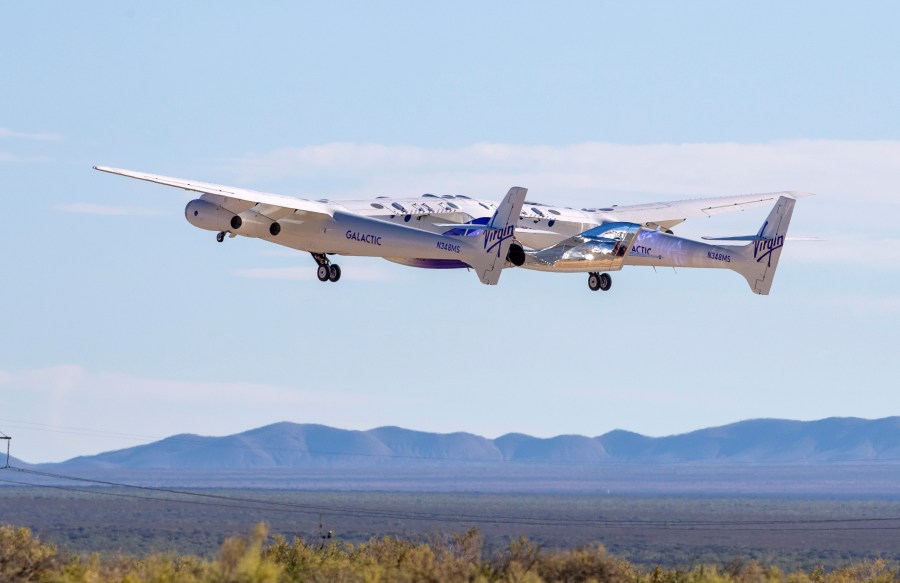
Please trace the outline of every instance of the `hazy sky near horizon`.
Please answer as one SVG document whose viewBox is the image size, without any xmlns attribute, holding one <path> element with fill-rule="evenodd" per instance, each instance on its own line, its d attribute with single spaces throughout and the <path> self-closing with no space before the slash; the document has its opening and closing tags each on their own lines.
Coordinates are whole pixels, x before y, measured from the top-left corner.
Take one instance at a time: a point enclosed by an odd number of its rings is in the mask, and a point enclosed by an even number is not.
<svg viewBox="0 0 900 583">
<path fill-rule="evenodd" d="M 597 435 L 619 428 L 660 436 L 756 417 L 811 419 L 833 416 L 881 417 L 900 414 L 896 380 L 900 374 L 900 44 L 895 40 L 900 11 L 897 2 L 460 2 L 208 3 L 116 1 L 6 3 L 0 19 L 0 188 L 8 210 L 1 236 L 4 262 L 0 324 L 0 431 L 13 436 L 12 454 L 33 463 L 126 447 L 179 432 L 223 435 L 282 420 L 364 429 L 388 424 L 435 432 L 468 431 L 491 437 L 514 431 L 543 436 L 570 433 Z M 94 171 L 97 163 L 311 198 L 462 193 L 498 201 L 511 185 L 526 186 L 534 200 L 579 207 L 780 190 L 815 192 L 796 206 L 790 234 L 825 237 L 825 242 L 788 242 L 770 297 L 754 296 L 740 276 L 729 272 L 629 268 L 614 274 L 610 293 L 591 293 L 583 276 L 506 270 L 498 287 L 485 287 L 468 271 L 419 271 L 375 259 L 339 258 L 345 276 L 339 284 L 319 284 L 309 255 L 241 237 L 216 245 L 213 233 L 192 228 L 182 217 L 189 194 Z M 693 236 L 755 233 L 769 210 L 686 223 L 675 232 Z"/>
</svg>

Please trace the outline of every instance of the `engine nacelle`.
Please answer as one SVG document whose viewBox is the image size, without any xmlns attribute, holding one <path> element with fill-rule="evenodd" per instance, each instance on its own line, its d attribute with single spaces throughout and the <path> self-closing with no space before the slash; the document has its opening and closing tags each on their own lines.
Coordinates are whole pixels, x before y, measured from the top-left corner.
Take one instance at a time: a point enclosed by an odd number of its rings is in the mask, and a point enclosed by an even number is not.
<svg viewBox="0 0 900 583">
<path fill-rule="evenodd" d="M 523 247 L 518 243 L 514 242 L 510 244 L 506 259 L 508 263 L 516 267 L 522 266 L 526 260 L 526 255 Z"/>
<path fill-rule="evenodd" d="M 281 225 L 277 222 L 266 216 L 251 210 L 247 210 L 236 216 L 237 220 L 232 222 L 232 232 L 243 236 L 259 238 L 271 236 L 277 236 L 281 231 Z"/>
<path fill-rule="evenodd" d="M 196 199 L 189 202 L 185 209 L 185 218 L 194 226 L 202 229 L 214 231 L 232 231 L 234 228 L 232 223 L 237 222 L 239 226 L 242 219 L 233 213 L 213 203 L 200 199 Z"/>
</svg>

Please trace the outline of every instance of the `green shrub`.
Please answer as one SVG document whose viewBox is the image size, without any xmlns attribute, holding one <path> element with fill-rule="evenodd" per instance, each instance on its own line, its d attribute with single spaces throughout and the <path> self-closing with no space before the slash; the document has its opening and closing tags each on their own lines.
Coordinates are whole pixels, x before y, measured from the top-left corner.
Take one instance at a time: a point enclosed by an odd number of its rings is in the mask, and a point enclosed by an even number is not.
<svg viewBox="0 0 900 583">
<path fill-rule="evenodd" d="M 483 557 L 483 540 L 477 529 L 454 535 L 433 535 L 426 543 L 385 536 L 356 546 L 331 539 L 312 545 L 296 537 L 291 543 L 279 535 L 269 539 L 267 527 L 260 523 L 248 537 L 231 537 L 222 544 L 218 559 L 206 560 L 195 557 L 158 554 L 142 557 L 61 556 L 53 546 L 41 543 L 28 529 L 0 526 L 0 582 L 83 583 L 275 583 L 307 582 L 366 583 L 398 582 L 537 583 L 543 582 L 650 583 L 900 583 L 899 570 L 882 560 L 859 562 L 827 573 L 823 568 L 785 574 L 775 567 L 767 567 L 755 561 L 738 559 L 720 567 L 701 565 L 687 570 L 656 568 L 644 571 L 608 553 L 602 546 L 559 551 L 546 551 L 525 537 L 512 541 L 505 550 L 492 557 Z"/>
<path fill-rule="evenodd" d="M 57 552 L 54 546 L 42 543 L 26 528 L 17 528 L 8 525 L 0 526 L 0 581 L 7 583 L 13 583 L 37 580 L 44 575 L 57 567 Z"/>
</svg>

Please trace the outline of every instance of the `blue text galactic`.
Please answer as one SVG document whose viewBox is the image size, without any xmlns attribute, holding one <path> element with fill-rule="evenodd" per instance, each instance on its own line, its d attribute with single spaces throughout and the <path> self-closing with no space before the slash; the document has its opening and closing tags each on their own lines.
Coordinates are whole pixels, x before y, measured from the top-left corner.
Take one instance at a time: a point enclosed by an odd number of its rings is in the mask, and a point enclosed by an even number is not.
<svg viewBox="0 0 900 583">
<path fill-rule="evenodd" d="M 346 231 L 346 239 L 353 240 L 366 243 L 372 245 L 381 246 L 381 236 L 377 236 L 370 234 L 366 234 L 350 230 Z"/>
</svg>

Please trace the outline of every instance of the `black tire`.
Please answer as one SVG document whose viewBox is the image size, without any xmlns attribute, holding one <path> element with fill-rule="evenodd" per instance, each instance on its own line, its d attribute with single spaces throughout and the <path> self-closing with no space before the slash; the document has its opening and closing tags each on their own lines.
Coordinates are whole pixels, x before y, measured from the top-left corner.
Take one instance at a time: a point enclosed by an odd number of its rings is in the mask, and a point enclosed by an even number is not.
<svg viewBox="0 0 900 583">
<path fill-rule="evenodd" d="M 329 270 L 328 279 L 332 282 L 336 282 L 340 279 L 341 275 L 341 269 L 337 264 L 333 264 L 329 266 Z"/>
<path fill-rule="evenodd" d="M 222 243 L 224 240 L 225 236 L 225 232 L 219 232 L 218 234 L 217 232 L 216 238 L 217 242 Z"/>
<path fill-rule="evenodd" d="M 589 289 L 592 291 L 598 291 L 600 288 L 600 276 L 596 273 L 589 273 L 588 282 Z"/>
<path fill-rule="evenodd" d="M 324 282 L 328 281 L 330 274 L 330 270 L 328 265 L 319 265 L 317 271 L 317 276 L 320 282 Z"/>
<path fill-rule="evenodd" d="M 599 288 L 603 291 L 609 291 L 612 285 L 612 280 L 610 275 L 606 273 L 599 274 Z"/>
</svg>

